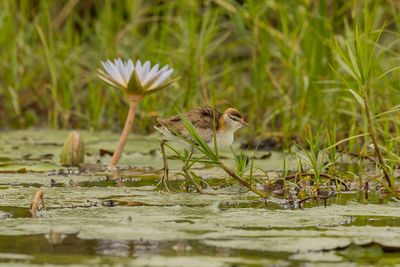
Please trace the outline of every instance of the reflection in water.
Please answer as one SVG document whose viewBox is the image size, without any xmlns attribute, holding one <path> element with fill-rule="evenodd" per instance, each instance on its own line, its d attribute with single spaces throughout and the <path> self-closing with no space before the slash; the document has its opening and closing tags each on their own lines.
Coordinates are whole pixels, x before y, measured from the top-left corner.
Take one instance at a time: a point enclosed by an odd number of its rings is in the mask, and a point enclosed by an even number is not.
<svg viewBox="0 0 400 267">
<path fill-rule="evenodd" d="M 162 249 L 161 250 L 160 241 L 150 241 L 138 240 L 134 242 L 134 251 L 132 256 L 137 257 L 148 257 L 154 255 L 160 254 Z"/>
<path fill-rule="evenodd" d="M 97 245 L 95 249 L 96 250 L 96 254 L 108 256 L 120 256 L 129 257 L 132 253 L 133 250 L 132 241 L 122 240 L 97 240 Z"/>
<path fill-rule="evenodd" d="M 156 255 L 169 256 L 174 256 L 181 255 L 194 257 L 203 255 L 210 256 L 234 257 L 243 256 L 255 258 L 284 259 L 288 259 L 290 253 L 270 253 L 270 252 L 217 247 L 203 243 L 201 240 L 176 240 L 166 241 L 140 240 L 131 241 L 127 240 L 89 240 L 77 238 L 77 234 L 70 234 L 66 235 L 52 230 L 46 235 L 5 236 L 0 236 L 0 258 L 0 262 L 18 262 L 19 260 L 15 257 L 2 257 L 1 255 L 24 255 L 25 260 L 29 258 L 31 262 L 40 263 L 60 263 L 59 261 L 65 259 L 72 263 L 79 263 L 79 256 L 83 256 L 87 259 L 91 257 L 106 256 L 110 256 L 128 258 L 148 258 Z M 59 257 L 42 257 L 36 258 L 40 255 L 54 255 Z"/>
<path fill-rule="evenodd" d="M 51 229 L 48 234 L 45 235 L 45 237 L 50 245 L 60 245 L 65 237 L 66 237 L 66 235 L 62 233 L 58 232 L 56 232 L 52 229 Z"/>
<path fill-rule="evenodd" d="M 177 242 L 174 246 L 173 244 L 172 249 L 178 252 L 187 252 L 191 250 L 192 250 L 192 248 L 188 243 L 188 241 L 181 241 Z"/>
</svg>

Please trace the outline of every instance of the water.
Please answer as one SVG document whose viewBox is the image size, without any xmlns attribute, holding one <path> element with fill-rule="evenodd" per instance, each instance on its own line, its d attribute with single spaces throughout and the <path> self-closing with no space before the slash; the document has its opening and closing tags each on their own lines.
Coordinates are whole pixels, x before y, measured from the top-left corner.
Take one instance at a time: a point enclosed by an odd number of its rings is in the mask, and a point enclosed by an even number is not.
<svg viewBox="0 0 400 267">
<path fill-rule="evenodd" d="M 8 139 L 6 135 L 0 133 L 0 264 L 8 265 L 13 264 L 114 264 L 142 266 L 280 266 L 318 266 L 358 264 L 389 265 L 400 264 L 400 206 L 398 200 L 378 194 L 373 183 L 367 200 L 364 193 L 353 186 L 350 191 L 337 192 L 326 200 L 309 198 L 300 205 L 293 198 L 298 192 L 271 192 L 265 201 L 248 192 L 227 178 L 224 172 L 214 166 L 196 165 L 193 171 L 205 180 L 215 195 L 202 195 L 194 192 L 186 193 L 184 183 L 177 173 L 183 164 L 177 160 L 170 160 L 171 174 L 171 183 L 178 193 L 159 192 L 156 188 L 160 174 L 154 173 L 162 167 L 157 143 L 150 137 L 132 136 L 120 165 L 126 167 L 120 174 L 123 178 L 121 182 L 100 170 L 82 172 L 75 168 L 67 170 L 58 164 L 60 147 L 68 133 L 63 131 L 43 131 L 32 132 L 22 131 L 13 133 L 13 140 Z M 98 149 L 112 150 L 119 136 L 107 133 L 91 134 L 84 132 L 87 152 L 86 161 L 92 165 L 110 161 L 108 156 L 99 157 Z M 270 170 L 270 178 L 278 177 L 282 163 L 282 153 L 273 152 L 268 159 L 256 158 L 255 166 Z M 40 210 L 37 218 L 31 218 L 29 208 L 35 194 L 39 189 L 44 191 L 46 210 Z M 296 169 L 296 157 L 288 156 L 286 166 L 290 169 Z M 340 167 L 357 173 L 357 165 L 346 163 Z M 227 152 L 224 161 L 234 167 L 233 155 Z M 306 193 L 309 197 L 313 186 Z M 263 177 L 258 173 L 255 178 Z"/>
</svg>

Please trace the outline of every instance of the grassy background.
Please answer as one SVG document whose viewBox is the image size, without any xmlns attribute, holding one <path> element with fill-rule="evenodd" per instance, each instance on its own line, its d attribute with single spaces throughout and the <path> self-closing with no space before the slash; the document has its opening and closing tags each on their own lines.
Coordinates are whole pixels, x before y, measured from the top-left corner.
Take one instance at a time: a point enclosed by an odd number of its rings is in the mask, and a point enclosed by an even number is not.
<svg viewBox="0 0 400 267">
<path fill-rule="evenodd" d="M 358 1 L 308 0 L 278 1 L 203 0 L 143 1 L 70 0 L 26 1 L 0 0 L 0 127 L 5 128 L 23 128 L 31 126 L 63 128 L 121 129 L 127 112 L 127 106 L 122 93 L 105 85 L 95 74 L 101 60 L 119 57 L 146 60 L 172 66 L 175 70 L 172 77 L 182 77 L 175 86 L 145 98 L 140 105 L 134 127 L 136 132 L 147 133 L 153 131 L 152 126 L 157 116 L 169 116 L 176 113 L 175 109 L 186 111 L 196 106 L 214 102 L 221 111 L 230 106 L 238 108 L 254 127 L 246 134 L 256 136 L 279 135 L 288 143 L 295 137 L 300 144 L 308 134 L 309 129 L 337 128 L 339 139 L 365 132 L 368 128 L 360 106 L 330 66 L 347 79 L 357 82 L 339 58 L 335 39 L 347 54 L 346 45 L 355 41 L 355 29 L 357 24 L 366 46 L 372 46 L 382 26 L 386 24 L 373 56 L 370 74 L 371 79 L 394 67 L 399 66 L 400 44 L 400 5 L 398 1 L 385 0 Z M 399 85 L 399 72 L 393 71 L 370 88 L 370 107 L 373 114 L 387 111 L 400 103 Z M 375 119 L 376 127 L 394 137 L 399 135 L 397 112 L 393 112 Z M 356 53 L 354 57 L 363 57 Z"/>
</svg>

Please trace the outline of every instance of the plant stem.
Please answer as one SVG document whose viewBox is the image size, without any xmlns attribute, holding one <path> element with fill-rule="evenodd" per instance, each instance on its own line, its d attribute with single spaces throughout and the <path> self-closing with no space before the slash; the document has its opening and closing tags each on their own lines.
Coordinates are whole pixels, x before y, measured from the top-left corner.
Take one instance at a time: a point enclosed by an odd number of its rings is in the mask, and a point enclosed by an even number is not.
<svg viewBox="0 0 400 267">
<path fill-rule="evenodd" d="M 138 104 L 142 98 L 141 96 L 128 96 L 128 98 L 130 102 L 129 109 L 126 121 L 122 132 L 120 137 L 119 142 L 108 167 L 108 170 L 114 170 L 116 165 L 118 164 L 120 158 L 126 142 L 128 138 L 131 129 L 135 116 Z"/>
<path fill-rule="evenodd" d="M 260 197 L 265 198 L 267 197 L 266 194 L 257 189 L 252 186 L 246 181 L 240 177 L 232 170 L 228 167 L 220 160 L 218 160 L 218 162 L 219 166 L 223 169 L 232 177 L 238 181 L 243 185 L 253 192 L 260 196 Z"/>
<path fill-rule="evenodd" d="M 39 201 L 40 199 L 41 201 L 43 210 L 44 208 L 45 210 L 44 195 L 44 191 L 42 190 L 38 190 L 35 195 L 34 198 L 34 199 L 30 206 L 30 211 L 31 215 L 33 218 L 37 218 L 37 213 L 36 213 L 38 209 Z"/>
<path fill-rule="evenodd" d="M 392 186 L 390 178 L 385 167 L 382 155 L 380 149 L 378 145 L 375 130 L 372 121 L 370 113 L 368 101 L 368 96 L 366 92 L 364 95 L 363 101 L 364 99 L 365 110 L 367 118 L 368 123 L 369 131 L 371 134 L 374 146 L 375 152 L 378 158 L 379 164 L 381 168 L 384 173 L 384 176 L 386 180 L 389 187 L 392 188 Z"/>
</svg>

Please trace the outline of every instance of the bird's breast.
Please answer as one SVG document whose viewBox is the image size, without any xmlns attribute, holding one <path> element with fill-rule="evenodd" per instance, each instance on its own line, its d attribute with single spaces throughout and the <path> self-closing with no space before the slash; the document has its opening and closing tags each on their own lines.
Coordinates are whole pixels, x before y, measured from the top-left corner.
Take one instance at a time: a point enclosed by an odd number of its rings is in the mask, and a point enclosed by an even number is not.
<svg viewBox="0 0 400 267">
<path fill-rule="evenodd" d="M 216 134 L 217 142 L 218 149 L 221 150 L 228 148 L 233 142 L 234 137 L 233 132 L 228 132 L 228 131 L 226 132 L 218 133 Z M 213 147 L 213 144 L 212 145 Z"/>
</svg>

